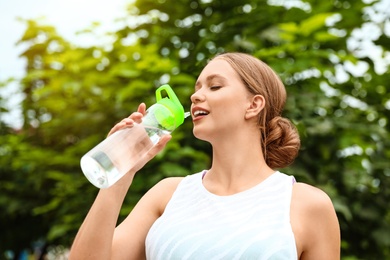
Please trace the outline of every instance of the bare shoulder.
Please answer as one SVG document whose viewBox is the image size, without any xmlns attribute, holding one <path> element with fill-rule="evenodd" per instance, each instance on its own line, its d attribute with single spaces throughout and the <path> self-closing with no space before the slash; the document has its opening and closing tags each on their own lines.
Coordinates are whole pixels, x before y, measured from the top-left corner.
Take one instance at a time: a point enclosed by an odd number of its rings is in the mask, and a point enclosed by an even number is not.
<svg viewBox="0 0 390 260">
<path fill-rule="evenodd" d="M 308 218 L 304 220 L 314 224 L 323 224 L 329 222 L 329 219 L 335 218 L 335 212 L 333 204 L 329 196 L 322 190 L 316 187 L 303 183 L 296 183 L 293 187 L 291 207 L 292 212 L 297 211 L 301 217 Z"/>
<path fill-rule="evenodd" d="M 297 201 L 308 210 L 320 211 L 332 209 L 333 210 L 332 202 L 329 196 L 322 190 L 316 187 L 303 183 L 297 182 L 293 187 L 293 202 Z"/>
<path fill-rule="evenodd" d="M 156 184 L 156 185 L 151 188 L 149 192 L 154 193 L 156 193 L 160 195 L 167 195 L 170 197 L 176 189 L 179 184 L 184 178 L 185 177 L 169 177 L 164 179 L 163 179 Z"/>
<path fill-rule="evenodd" d="M 160 181 L 147 191 L 144 195 L 138 202 L 124 222 L 138 222 L 133 219 L 142 219 L 143 222 L 148 218 L 150 226 L 157 218 L 161 216 L 165 209 L 165 208 L 172 196 L 177 187 L 183 178 L 176 177 L 172 178 L 167 178 Z M 145 213 L 149 217 L 145 217 Z"/>
<path fill-rule="evenodd" d="M 155 201 L 159 201 L 160 205 L 159 206 L 160 211 L 165 211 L 164 210 L 166 205 L 171 198 L 177 187 L 184 177 L 170 177 L 163 179 L 150 189 L 144 196 L 149 197 Z"/>
<path fill-rule="evenodd" d="M 320 189 L 310 185 L 302 183 L 296 183 L 293 188 L 293 191 L 291 205 L 291 222 L 297 244 L 298 252 L 300 252 L 301 259 L 339 259 L 340 243 L 340 231 L 337 216 L 332 202 L 330 198 L 325 192 Z"/>
<path fill-rule="evenodd" d="M 161 188 L 163 187 L 168 188 L 172 188 L 176 189 L 176 188 L 180 182 L 185 178 L 183 177 L 167 177 L 169 178 L 165 178 L 158 182 L 155 186 L 157 189 L 157 187 Z"/>
</svg>

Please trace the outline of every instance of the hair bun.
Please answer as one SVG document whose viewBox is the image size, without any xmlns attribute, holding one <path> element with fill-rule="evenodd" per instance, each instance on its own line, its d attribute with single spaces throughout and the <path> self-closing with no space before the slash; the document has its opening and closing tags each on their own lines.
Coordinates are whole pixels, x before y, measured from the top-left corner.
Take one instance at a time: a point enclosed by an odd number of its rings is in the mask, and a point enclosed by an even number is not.
<svg viewBox="0 0 390 260">
<path fill-rule="evenodd" d="M 267 133 L 265 139 L 265 154 L 264 154 L 266 162 L 272 169 L 279 168 L 283 168 L 288 166 L 293 163 L 298 154 L 300 147 L 300 140 L 298 132 L 296 128 L 291 121 L 285 118 L 278 116 L 268 122 L 267 128 Z"/>
</svg>

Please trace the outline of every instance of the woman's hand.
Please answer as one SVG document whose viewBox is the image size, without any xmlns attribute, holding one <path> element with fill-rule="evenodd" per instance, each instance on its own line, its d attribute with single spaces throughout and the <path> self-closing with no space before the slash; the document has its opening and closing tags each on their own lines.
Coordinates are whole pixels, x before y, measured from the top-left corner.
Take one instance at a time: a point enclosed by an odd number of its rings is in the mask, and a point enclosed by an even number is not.
<svg viewBox="0 0 390 260">
<path fill-rule="evenodd" d="M 130 170 L 134 175 L 138 171 L 148 162 L 156 156 L 160 151 L 164 149 L 167 143 L 171 139 L 171 135 L 167 134 L 162 136 L 158 143 L 151 147 L 145 155 L 141 157 L 137 164 Z M 129 117 L 125 118 L 114 126 L 107 135 L 109 136 L 118 131 L 125 128 L 132 128 L 134 125 L 134 123 L 141 123 L 143 117 L 146 113 L 146 105 L 142 102 L 138 107 L 137 112 L 132 113 Z"/>
<path fill-rule="evenodd" d="M 126 128 L 130 128 L 133 127 L 134 123 L 141 123 L 142 121 L 142 119 L 146 112 L 146 105 L 143 103 L 141 103 L 138 107 L 138 108 L 137 112 L 132 113 L 129 117 L 125 118 L 114 126 L 110 131 L 108 134 L 108 137 L 119 130 Z"/>
</svg>

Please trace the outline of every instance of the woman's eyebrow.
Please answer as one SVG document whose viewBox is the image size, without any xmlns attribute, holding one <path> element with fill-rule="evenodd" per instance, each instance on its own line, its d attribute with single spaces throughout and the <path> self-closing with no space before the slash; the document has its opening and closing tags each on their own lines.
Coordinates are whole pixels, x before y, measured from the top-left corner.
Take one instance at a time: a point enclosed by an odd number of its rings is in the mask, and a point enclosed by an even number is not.
<svg viewBox="0 0 390 260">
<path fill-rule="evenodd" d="M 219 74 L 211 74 L 213 75 L 209 75 L 206 79 L 207 82 L 212 81 L 212 80 L 217 78 L 218 79 L 225 80 L 227 79 L 223 76 Z"/>
<path fill-rule="evenodd" d="M 206 77 L 206 82 L 208 82 L 212 81 L 212 80 L 217 78 L 218 79 L 222 79 L 220 80 L 226 81 L 226 78 L 223 76 L 219 74 L 212 74 Z M 197 86 L 201 85 L 201 83 L 198 79 L 198 81 L 196 81 L 195 87 L 199 87 Z"/>
</svg>

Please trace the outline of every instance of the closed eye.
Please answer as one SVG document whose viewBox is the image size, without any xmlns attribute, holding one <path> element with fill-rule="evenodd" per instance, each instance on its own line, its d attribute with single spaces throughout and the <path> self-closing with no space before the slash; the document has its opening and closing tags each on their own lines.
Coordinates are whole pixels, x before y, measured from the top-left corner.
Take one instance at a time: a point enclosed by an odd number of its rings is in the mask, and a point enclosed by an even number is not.
<svg viewBox="0 0 390 260">
<path fill-rule="evenodd" d="M 221 86 L 211 86 L 210 89 L 213 90 L 217 90 L 221 88 Z"/>
</svg>

